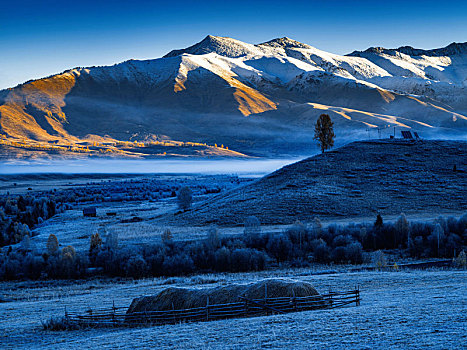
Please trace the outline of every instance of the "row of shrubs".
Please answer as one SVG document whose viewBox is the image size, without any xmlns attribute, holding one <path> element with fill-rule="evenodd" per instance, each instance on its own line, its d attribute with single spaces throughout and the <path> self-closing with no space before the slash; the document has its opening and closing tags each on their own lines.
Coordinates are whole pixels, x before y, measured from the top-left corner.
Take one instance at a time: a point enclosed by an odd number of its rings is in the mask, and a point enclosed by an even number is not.
<svg viewBox="0 0 467 350">
<path fill-rule="evenodd" d="M 280 264 L 288 266 L 308 266 L 313 263 L 347 263 L 358 264 L 364 261 L 364 250 L 369 252 L 396 248 L 407 255 L 418 257 L 446 257 L 451 258 L 461 251 L 467 243 L 467 214 L 457 220 L 453 218 L 445 219 L 440 217 L 433 223 L 408 222 L 403 214 L 395 223 L 384 223 L 379 215 L 374 224 L 349 224 L 344 226 L 332 225 L 324 228 L 317 218 L 308 227 L 298 222 L 282 233 L 263 233 L 258 219 L 251 217 L 245 221 L 244 235 L 222 236 L 214 226 L 209 229 L 205 239 L 191 242 L 173 240 L 170 231 L 166 230 L 162 236 L 162 243 L 143 246 L 124 246 L 119 243 L 116 233 L 107 235 L 104 242 L 98 233 L 92 235 L 89 252 L 77 252 L 70 246 L 59 249 L 58 240 L 54 235 L 50 235 L 45 252 L 38 252 L 30 247 L 29 236 L 25 237 L 20 247 L 14 250 L 10 247 L 7 251 L 0 254 L 0 279 L 31 278 L 79 278 L 96 273 L 112 276 L 122 276 L 138 278 L 149 276 L 172 276 L 212 271 L 223 272 L 256 271 Z"/>
</svg>

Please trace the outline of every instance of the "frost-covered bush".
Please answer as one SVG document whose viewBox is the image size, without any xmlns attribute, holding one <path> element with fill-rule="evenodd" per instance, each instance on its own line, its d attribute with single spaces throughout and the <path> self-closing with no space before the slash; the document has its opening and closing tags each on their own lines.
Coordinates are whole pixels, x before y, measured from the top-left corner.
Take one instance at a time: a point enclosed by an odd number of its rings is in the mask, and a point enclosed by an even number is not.
<svg viewBox="0 0 467 350">
<path fill-rule="evenodd" d="M 401 244 L 402 244 L 406 245 L 409 234 L 410 226 L 408 221 L 404 213 L 401 213 L 400 217 L 399 217 L 395 223 L 395 238 L 396 242 L 395 245 L 397 246 Z"/>
<path fill-rule="evenodd" d="M 92 233 L 90 241 L 89 258 L 91 262 L 91 263 L 95 263 L 96 257 L 102 246 L 102 240 L 100 234 L 97 232 L 93 234 Z"/>
<path fill-rule="evenodd" d="M 165 245 L 151 245 L 144 248 L 143 255 L 148 267 L 148 274 L 155 276 L 159 276 L 163 275 L 163 265 L 164 259 L 167 253 L 166 252 L 167 249 Z"/>
<path fill-rule="evenodd" d="M 138 249 L 134 247 L 111 248 L 106 245 L 97 254 L 95 262 L 96 266 L 102 267 L 105 273 L 111 276 L 126 276 L 126 269 L 128 260 L 133 256 L 139 253 Z"/>
<path fill-rule="evenodd" d="M 128 260 L 125 266 L 125 273 L 127 277 L 140 278 L 144 277 L 147 275 L 148 271 L 148 266 L 146 262 L 142 256 L 138 254 L 138 255 L 131 256 Z"/>
<path fill-rule="evenodd" d="M 444 230 L 440 223 L 437 223 L 433 231 L 428 237 L 428 243 L 429 245 L 428 250 L 429 248 L 428 253 L 430 256 L 437 257 L 441 256 L 443 251 L 444 251 L 444 243 L 446 236 L 445 238 Z"/>
<path fill-rule="evenodd" d="M 214 251 L 208 250 L 207 246 L 203 242 L 197 241 L 199 242 L 193 242 L 188 245 L 185 250 L 189 254 L 193 261 L 196 268 L 202 270 L 208 270 L 213 268 L 214 260 Z"/>
<path fill-rule="evenodd" d="M 341 246 L 338 246 L 331 250 L 331 260 L 335 263 L 345 263 L 346 261 L 346 252 L 345 247 Z"/>
<path fill-rule="evenodd" d="M 358 242 L 352 241 L 352 238 L 349 236 L 336 236 L 337 242 L 333 245 L 335 246 L 331 253 L 331 260 L 337 263 L 350 263 L 357 264 L 362 263 L 363 259 L 362 252 L 362 245 Z"/>
<path fill-rule="evenodd" d="M 288 236 L 284 234 L 270 234 L 268 240 L 266 247 L 266 251 L 268 255 L 275 258 L 278 262 L 282 262 L 292 258 L 294 254 L 293 249 L 293 245 Z"/>
<path fill-rule="evenodd" d="M 179 208 L 183 210 L 186 210 L 190 208 L 193 200 L 192 191 L 189 187 L 185 186 L 179 190 L 179 191 L 177 195 L 177 200 Z"/>
<path fill-rule="evenodd" d="M 208 231 L 207 233 L 206 242 L 207 249 L 210 251 L 215 251 L 220 247 L 221 243 L 221 239 L 220 234 L 218 230 L 215 226 L 211 226 Z"/>
<path fill-rule="evenodd" d="M 163 271 L 164 275 L 170 276 L 183 275 L 188 274 L 194 271 L 194 265 L 193 261 L 190 256 L 185 253 L 179 253 L 172 256 L 165 257 L 163 264 Z"/>
<path fill-rule="evenodd" d="M 261 233 L 261 224 L 259 220 L 256 216 L 250 216 L 248 217 L 247 217 L 244 223 L 244 233 L 245 237 L 247 237 L 254 236 L 252 237 L 259 236 Z"/>
<path fill-rule="evenodd" d="M 215 266 L 214 268 L 218 271 L 229 271 L 231 268 L 231 253 L 229 249 L 225 247 L 222 247 L 215 252 L 214 256 Z"/>
<path fill-rule="evenodd" d="M 62 249 L 60 253 L 54 256 L 48 256 L 47 261 L 45 265 L 45 270 L 49 278 L 78 278 L 84 276 L 87 268 L 89 264 L 87 256 L 81 253 L 77 253 L 72 246 L 67 246 Z"/>
<path fill-rule="evenodd" d="M 37 256 L 32 253 L 30 253 L 25 256 L 23 264 L 25 275 L 30 279 L 38 279 L 40 278 L 45 267 L 45 263 L 43 257 L 41 256 Z"/>
<path fill-rule="evenodd" d="M 374 264 L 376 268 L 381 269 L 385 268 L 387 266 L 387 262 L 386 258 L 384 254 L 380 249 L 373 254 L 373 258 Z"/>
<path fill-rule="evenodd" d="M 459 254 L 457 258 L 455 260 L 455 266 L 459 268 L 463 268 L 463 269 L 467 268 L 467 259 L 466 254 L 464 250 L 462 250 Z"/>
<path fill-rule="evenodd" d="M 335 247 L 340 247 L 349 245 L 353 240 L 351 236 L 347 235 L 338 235 L 333 239 L 332 246 Z"/>
<path fill-rule="evenodd" d="M 244 248 L 236 249 L 232 252 L 231 257 L 231 271 L 235 272 L 257 270 L 261 270 L 265 267 L 267 259 L 267 255 L 254 249 Z"/>
<path fill-rule="evenodd" d="M 311 223 L 311 229 L 313 230 L 316 237 L 320 238 L 323 228 L 323 226 L 319 218 L 315 216 Z"/>
<path fill-rule="evenodd" d="M 26 235 L 30 235 L 30 230 L 36 225 L 56 214 L 56 203 L 53 199 L 44 197 L 40 198 L 35 198 L 31 196 L 22 197 L 24 196 L 12 197 L 8 196 L 4 199 L 0 198 L 0 246 L 15 244 L 21 242 Z"/>
<path fill-rule="evenodd" d="M 419 258 L 423 255 L 425 249 L 425 245 L 424 240 L 422 236 L 418 236 L 410 239 L 409 252 L 411 256 Z"/>
<path fill-rule="evenodd" d="M 330 261 L 330 257 L 331 251 L 324 240 L 323 239 L 319 239 L 312 242 L 313 250 L 313 259 L 315 262 L 322 263 L 327 263 Z"/>
<path fill-rule="evenodd" d="M 457 234 L 453 233 L 449 233 L 445 241 L 443 256 L 446 257 L 454 257 L 457 251 L 458 252 L 462 247 L 462 240 Z"/>
<path fill-rule="evenodd" d="M 59 245 L 57 237 L 53 234 L 50 234 L 48 238 L 46 246 L 47 252 L 49 255 L 54 256 L 58 254 L 59 249 Z"/>
<path fill-rule="evenodd" d="M 11 280 L 23 277 L 24 274 L 22 264 L 23 256 L 17 252 L 11 252 L 2 258 L 2 266 L 0 269 L 1 274 L 1 279 L 6 280 Z"/>
<path fill-rule="evenodd" d="M 106 249 L 113 250 L 117 250 L 118 248 L 118 233 L 116 232 L 111 232 L 106 235 L 105 246 Z"/>
<path fill-rule="evenodd" d="M 304 224 L 299 221 L 296 221 L 291 227 L 287 229 L 285 233 L 289 237 L 290 241 L 300 249 L 304 248 L 305 244 L 310 241 L 312 237 L 312 234 L 307 228 Z"/>
<path fill-rule="evenodd" d="M 463 234 L 463 233 L 467 231 L 467 213 L 466 213 L 461 217 L 459 218 L 458 223 L 458 227 L 459 233 Z"/>
<path fill-rule="evenodd" d="M 346 246 L 346 258 L 350 263 L 357 264 L 361 264 L 363 261 L 363 251 L 362 246 L 359 242 L 355 242 Z"/>
</svg>

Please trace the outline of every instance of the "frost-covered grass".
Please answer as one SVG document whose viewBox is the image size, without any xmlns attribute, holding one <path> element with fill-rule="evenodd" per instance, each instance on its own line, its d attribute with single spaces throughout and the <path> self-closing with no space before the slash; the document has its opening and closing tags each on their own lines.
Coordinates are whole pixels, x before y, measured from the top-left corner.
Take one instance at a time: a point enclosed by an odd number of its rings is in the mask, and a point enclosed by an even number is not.
<svg viewBox="0 0 467 350">
<path fill-rule="evenodd" d="M 23 190 L 17 193 L 27 196 L 53 198 L 73 209 L 61 212 L 43 223 L 32 227 L 33 233 L 32 242 L 40 250 L 44 248 L 50 234 L 54 234 L 58 239 L 61 246 L 72 245 L 78 250 L 89 250 L 89 241 L 92 234 L 99 232 L 103 237 L 107 233 L 118 233 L 120 242 L 141 244 L 160 242 L 160 236 L 166 227 L 154 223 L 152 219 L 165 213 L 177 211 L 176 193 L 181 186 L 190 186 L 194 192 L 194 203 L 199 202 L 252 180 L 252 179 L 226 175 L 144 175 L 118 174 L 113 177 L 109 175 L 86 174 L 82 175 L 57 175 L 49 178 L 39 175 L 21 175 L 16 178 L 7 178 L 3 184 L 5 190 L 14 191 L 18 188 Z M 204 236 L 206 229 L 187 227 L 170 227 L 175 240 L 194 239 Z M 97 207 L 97 218 L 83 217 L 82 208 L 89 206 Z M 142 220 L 138 222 L 125 222 L 135 217 Z M 115 216 L 107 216 L 107 212 L 115 213 Z M 34 191 L 25 191 L 30 186 Z"/>
<path fill-rule="evenodd" d="M 0 303 L 0 342 L 2 348 L 97 348 L 158 348 L 211 349 L 270 348 L 318 349 L 322 348 L 395 349 L 407 348 L 426 349 L 459 349 L 467 346 L 467 300 L 465 294 L 467 271 L 445 270 L 312 274 L 306 269 L 297 269 L 253 273 L 204 275 L 169 279 L 148 279 L 137 282 L 126 280 L 94 280 L 83 282 L 10 282 L 2 284 L 1 290 L 12 302 Z M 319 291 L 350 289 L 359 284 L 362 292 L 361 306 L 339 309 L 314 311 L 255 318 L 222 320 L 213 322 L 170 325 L 146 328 L 118 329 L 95 329 L 58 332 L 42 330 L 41 321 L 63 315 L 65 306 L 68 310 L 79 311 L 111 305 L 114 299 L 116 306 L 128 306 L 134 297 L 155 293 L 168 286 L 209 286 L 230 283 L 244 283 L 266 277 L 286 277 L 312 282 Z M 61 294 L 54 296 L 49 293 L 54 290 L 61 290 Z"/>
</svg>

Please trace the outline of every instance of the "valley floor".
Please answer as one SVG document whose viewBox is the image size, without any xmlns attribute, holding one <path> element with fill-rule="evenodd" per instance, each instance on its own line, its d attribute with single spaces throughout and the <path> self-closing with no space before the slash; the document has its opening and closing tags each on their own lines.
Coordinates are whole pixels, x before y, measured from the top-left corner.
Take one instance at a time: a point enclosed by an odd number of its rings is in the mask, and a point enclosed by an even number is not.
<svg viewBox="0 0 467 350">
<path fill-rule="evenodd" d="M 252 273 L 201 275 L 183 278 L 132 280 L 96 280 L 69 282 L 8 282 L 0 284 L 0 290 L 4 300 L 0 304 L 0 347 L 5 349 L 58 348 L 108 348 L 131 349 L 135 348 L 224 349 L 252 348 L 325 349 L 459 349 L 467 347 L 467 302 L 466 289 L 467 271 L 441 270 L 348 273 L 340 266 L 341 271 L 321 271 L 314 269 L 279 270 Z M 338 309 L 312 311 L 273 316 L 160 326 L 145 328 L 124 328 L 53 332 L 42 330 L 40 322 L 54 316 L 63 316 L 65 306 L 68 310 L 83 311 L 92 308 L 111 306 L 114 300 L 116 306 L 128 306 L 134 297 L 156 293 L 169 285 L 175 286 L 208 287 L 229 283 L 245 283 L 268 277 L 289 278 L 312 282 L 321 293 L 330 290 L 345 290 L 360 286 L 362 299 L 361 305 Z"/>
<path fill-rule="evenodd" d="M 160 243 L 163 231 L 169 229 L 176 241 L 205 239 L 210 225 L 198 226 L 185 221 L 164 222 L 164 216 L 178 212 L 176 197 L 167 197 L 151 200 L 131 196 L 119 201 L 72 203 L 70 209 L 56 215 L 33 229 L 32 243 L 40 251 L 45 251 L 49 234 L 54 234 L 58 239 L 61 248 L 70 245 L 80 251 L 88 251 L 91 235 L 97 232 L 104 238 L 109 233 L 117 233 L 120 245 L 137 244 L 135 245 Z M 60 191 L 82 191 L 81 196 L 93 197 L 94 188 L 108 195 L 109 190 L 125 188 L 126 193 L 152 194 L 159 193 L 152 181 L 156 184 L 162 184 L 170 188 L 181 183 L 193 186 L 200 184 L 212 189 L 219 189 L 221 194 L 256 180 L 253 176 L 239 178 L 226 175 L 133 175 L 123 174 L 61 175 L 43 174 L 39 175 L 4 176 L 0 184 L 2 194 L 8 192 L 14 195 L 32 195 L 38 198 L 47 195 L 48 191 L 56 189 Z M 409 221 L 432 221 L 439 216 L 450 217 L 459 217 L 466 213 L 461 206 L 456 210 L 437 207 L 436 211 L 428 208 L 406 215 Z M 351 223 L 373 223 L 376 216 L 356 216 L 341 218 L 320 218 L 324 227 L 332 224 L 345 225 Z M 244 225 L 228 225 L 219 227 L 220 235 L 244 234 Z M 261 225 L 262 232 L 283 232 L 291 225 L 277 224 L 265 225 Z M 195 205 L 204 201 L 209 201 L 216 197 L 216 192 L 195 196 Z M 83 217 L 83 208 L 88 206 L 97 207 L 97 217 Z M 396 221 L 400 213 L 396 215 L 383 215 L 385 222 Z M 135 183 L 143 189 L 127 189 L 128 182 Z M 309 224 L 316 217 L 310 214 L 302 223 Z M 110 217 L 107 213 L 116 214 Z"/>
</svg>

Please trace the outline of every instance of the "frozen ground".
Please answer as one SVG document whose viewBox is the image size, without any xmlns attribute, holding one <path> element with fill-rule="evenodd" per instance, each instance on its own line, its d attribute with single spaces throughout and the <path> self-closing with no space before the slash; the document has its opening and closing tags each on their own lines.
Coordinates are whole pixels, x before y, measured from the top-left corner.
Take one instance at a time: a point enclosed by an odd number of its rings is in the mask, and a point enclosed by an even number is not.
<svg viewBox="0 0 467 350">
<path fill-rule="evenodd" d="M 0 303 L 0 347 L 8 349 L 55 348 L 108 348 L 131 349 L 135 348 L 222 349 L 257 348 L 320 349 L 461 349 L 467 346 L 467 320 L 466 271 L 441 270 L 386 272 L 337 273 L 314 275 L 309 268 L 283 271 L 267 271 L 259 273 L 209 275 L 170 279 L 150 279 L 137 282 L 125 280 L 110 281 L 96 280 L 83 283 L 45 282 L 8 282 L 0 285 L 1 293 L 6 302 Z M 323 310 L 255 318 L 223 320 L 213 322 L 170 325 L 147 328 L 126 328 L 55 332 L 43 331 L 40 326 L 40 321 L 55 315 L 63 315 L 65 305 L 70 310 L 85 310 L 89 307 L 111 306 L 114 299 L 116 306 L 128 306 L 133 297 L 155 293 L 168 284 L 183 286 L 208 286 L 230 282 L 248 282 L 266 277 L 284 277 L 310 281 L 321 291 L 350 289 L 359 284 L 362 291 L 362 306 L 330 310 Z"/>
</svg>

